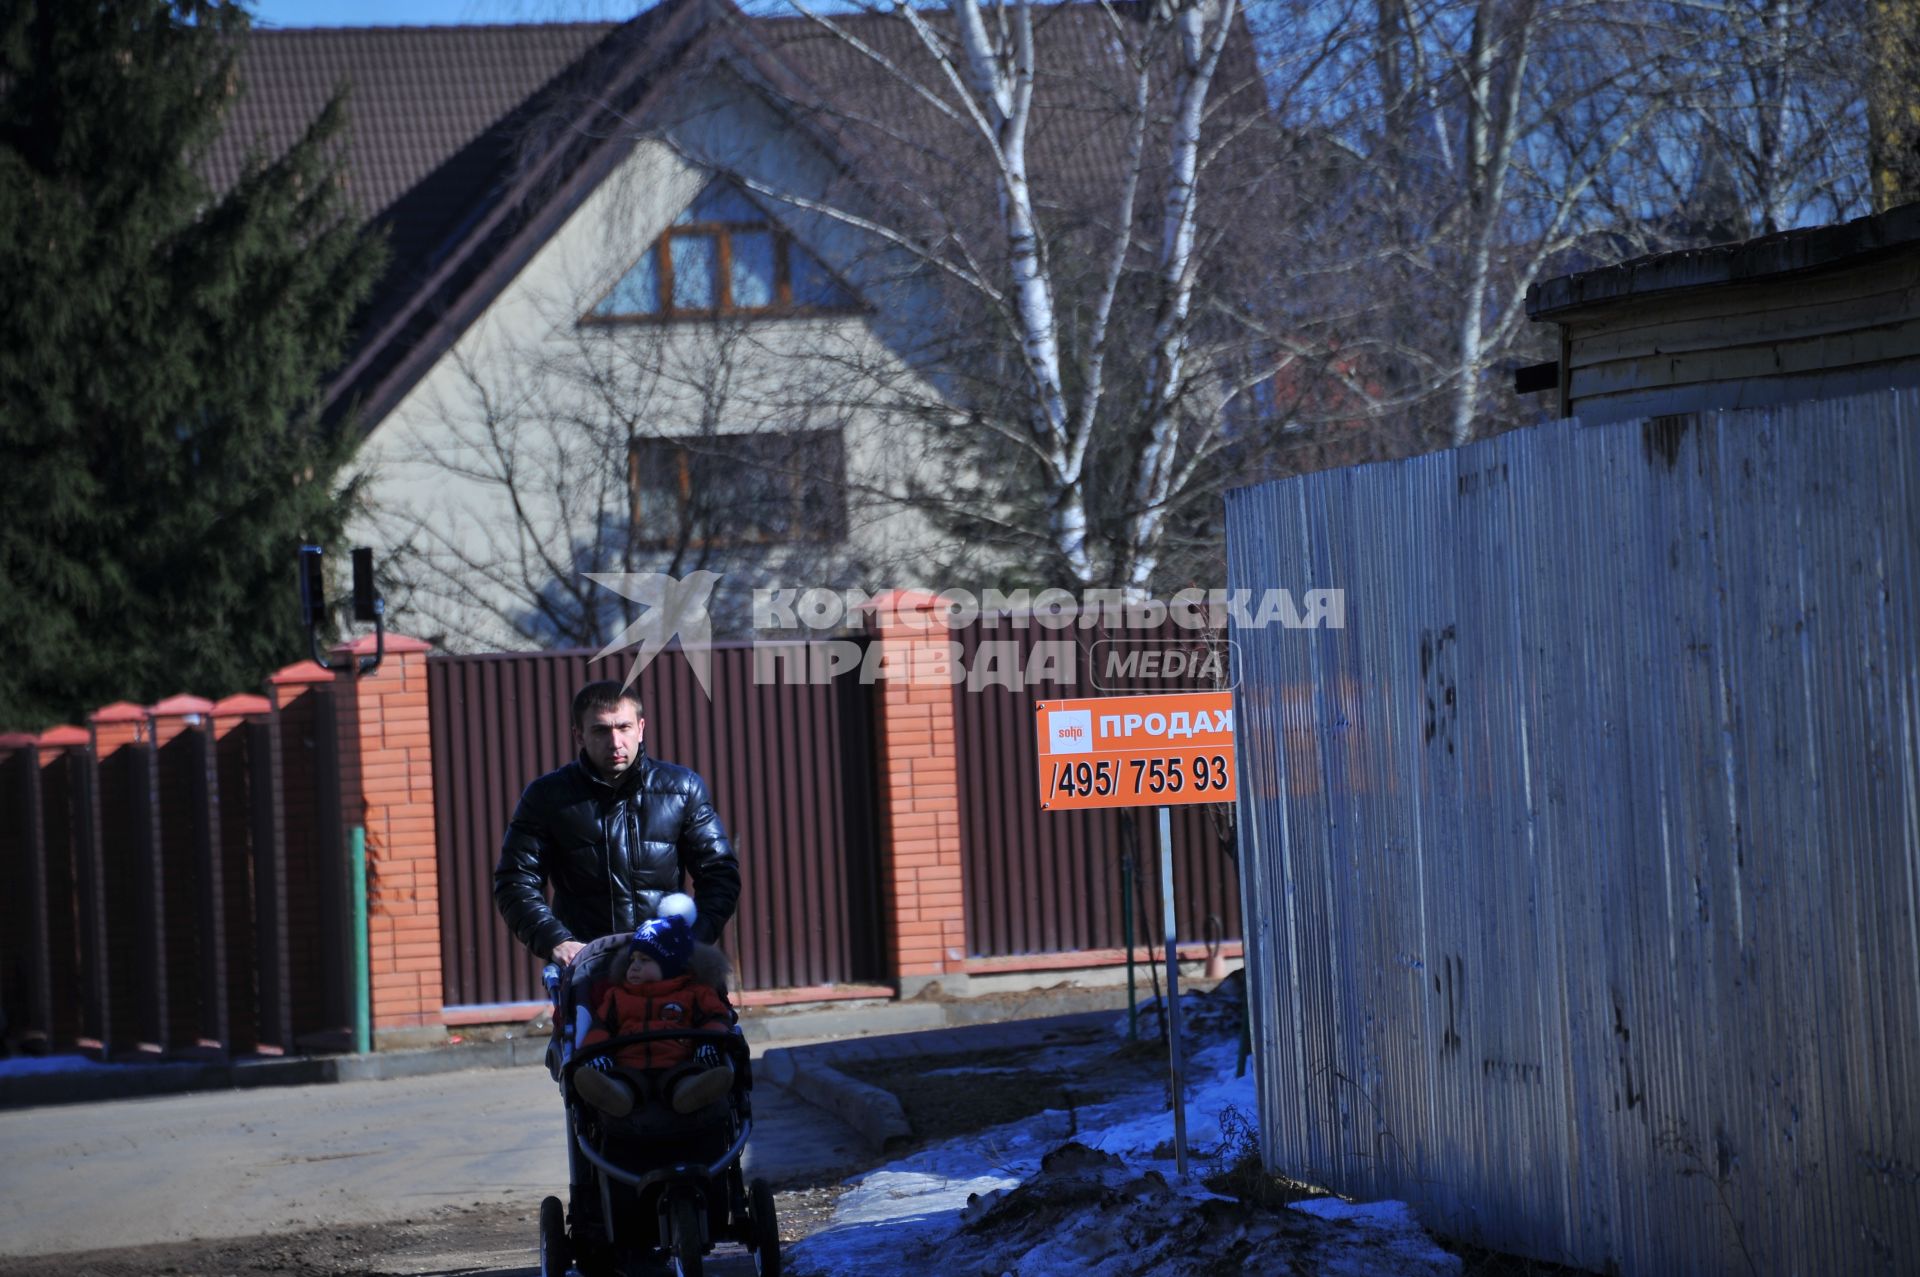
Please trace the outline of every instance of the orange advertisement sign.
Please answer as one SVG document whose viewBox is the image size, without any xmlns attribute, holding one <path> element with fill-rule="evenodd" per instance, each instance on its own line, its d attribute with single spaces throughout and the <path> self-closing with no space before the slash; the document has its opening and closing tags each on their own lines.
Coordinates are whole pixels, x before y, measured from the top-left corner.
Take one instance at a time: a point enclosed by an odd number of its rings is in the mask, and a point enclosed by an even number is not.
<svg viewBox="0 0 1920 1277">
<path fill-rule="evenodd" d="M 1053 811 L 1234 801 L 1236 794 L 1232 696 L 1230 691 L 1040 701 L 1036 706 L 1040 797 L 1043 810 Z"/>
</svg>

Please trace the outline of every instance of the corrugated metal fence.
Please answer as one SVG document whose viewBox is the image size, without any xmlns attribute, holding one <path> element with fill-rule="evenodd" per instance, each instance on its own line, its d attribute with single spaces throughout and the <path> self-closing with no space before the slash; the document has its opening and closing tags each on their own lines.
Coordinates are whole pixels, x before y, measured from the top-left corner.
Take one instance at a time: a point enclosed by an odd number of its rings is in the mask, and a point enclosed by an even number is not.
<svg viewBox="0 0 1920 1277">
<path fill-rule="evenodd" d="M 1907 392 L 1826 404 L 1585 428 L 1564 422 L 1409 461 L 1319 474 L 1233 493 L 1228 506 L 1231 586 L 1345 589 L 1345 629 L 1243 631 L 1239 715 L 1243 841 L 1265 1151 L 1272 1165 L 1360 1196 L 1404 1198 L 1441 1231 L 1546 1259 L 1622 1273 L 1912 1273 L 1920 1252 L 1920 533 L 1920 396 Z"/>
<path fill-rule="evenodd" d="M 648 752 L 698 771 L 706 780 L 741 861 L 746 890 L 724 940 L 738 968 L 738 987 L 760 989 L 871 981 L 882 977 L 875 854 L 869 692 L 852 673 L 818 684 L 755 683 L 752 646 L 721 643 L 711 650 L 712 698 L 703 694 L 683 653 L 669 650 L 650 663 L 636 684 L 646 710 Z M 526 783 L 573 757 L 566 716 L 572 695 L 585 682 L 625 673 L 589 664 L 589 651 L 431 657 L 429 669 L 440 873 L 444 998 L 450 1007 L 539 1000 L 538 965 L 506 930 L 492 904 L 492 873 L 506 825 Z"/>
</svg>

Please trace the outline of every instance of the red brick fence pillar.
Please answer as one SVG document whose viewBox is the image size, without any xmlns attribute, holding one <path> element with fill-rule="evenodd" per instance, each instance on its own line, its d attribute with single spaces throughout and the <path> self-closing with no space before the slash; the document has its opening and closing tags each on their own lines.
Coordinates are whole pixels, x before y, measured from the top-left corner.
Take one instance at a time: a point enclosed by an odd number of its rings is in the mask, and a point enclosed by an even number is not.
<svg viewBox="0 0 1920 1277">
<path fill-rule="evenodd" d="M 366 676 L 356 673 L 357 657 L 374 651 L 370 636 L 334 648 L 344 824 L 366 828 L 370 1010 L 375 1048 L 430 1042 L 444 1037 L 438 876 L 427 670 L 428 643 L 388 633 L 383 662 Z"/>
<path fill-rule="evenodd" d="M 947 992 L 964 992 L 967 953 L 950 634 L 936 613 L 945 605 L 937 596 L 904 590 L 881 595 L 871 602 L 873 641 L 883 649 L 879 661 L 883 676 L 876 690 L 879 756 L 883 763 L 878 808 L 882 894 L 887 958 L 902 997 L 911 997 L 936 984 Z"/>
</svg>

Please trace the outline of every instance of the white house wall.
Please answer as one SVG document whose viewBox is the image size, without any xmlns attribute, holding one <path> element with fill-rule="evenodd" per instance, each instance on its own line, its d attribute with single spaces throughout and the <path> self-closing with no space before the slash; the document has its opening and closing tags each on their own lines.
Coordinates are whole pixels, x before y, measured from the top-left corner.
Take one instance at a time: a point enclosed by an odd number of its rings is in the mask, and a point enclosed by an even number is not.
<svg viewBox="0 0 1920 1277">
<path fill-rule="evenodd" d="M 936 402 L 929 385 L 900 358 L 926 311 L 894 261 L 879 258 L 859 231 L 761 199 L 775 219 L 857 292 L 870 310 L 862 315 L 741 321 L 583 325 L 579 322 L 711 177 L 689 154 L 724 160 L 766 187 L 812 192 L 832 181 L 833 165 L 763 103 L 724 76 L 708 76 L 699 92 L 681 95 L 681 122 L 642 142 L 527 264 L 483 316 L 371 432 L 361 453 L 369 510 L 353 530 L 417 585 L 395 623 L 469 649 L 527 647 L 539 636 L 509 621 L 524 593 L 577 566 L 571 543 L 599 518 L 626 521 L 625 434 L 678 435 L 842 425 L 849 480 L 847 540 L 840 547 L 796 546 L 667 563 L 664 554 L 600 570 L 710 569 L 731 574 L 735 601 L 753 584 L 895 584 L 928 581 L 943 550 L 933 525 L 898 499 L 912 479 L 931 479 L 926 415 L 899 410 L 901 401 Z"/>
</svg>

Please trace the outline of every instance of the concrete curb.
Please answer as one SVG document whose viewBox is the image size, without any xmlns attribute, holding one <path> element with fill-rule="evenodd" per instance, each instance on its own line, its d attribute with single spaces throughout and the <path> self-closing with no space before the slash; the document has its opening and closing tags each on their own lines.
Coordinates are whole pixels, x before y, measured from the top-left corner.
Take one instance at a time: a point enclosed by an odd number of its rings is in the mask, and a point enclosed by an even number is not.
<svg viewBox="0 0 1920 1277">
<path fill-rule="evenodd" d="M 1029 1046 L 1055 1035 L 1076 1035 L 1105 1028 L 1115 1017 L 1115 1008 L 1102 1008 L 1011 1020 L 982 1020 L 951 1015 L 943 1026 L 877 1036 L 867 1036 L 767 1050 L 756 1064 L 756 1074 L 803 1097 L 855 1130 L 878 1152 L 892 1152 L 915 1137 L 900 1102 L 891 1092 L 861 1081 L 836 1067 L 836 1063 L 962 1054 L 1009 1046 Z"/>
<path fill-rule="evenodd" d="M 887 1152 L 912 1141 L 912 1132 L 898 1099 L 889 1092 L 849 1076 L 814 1055 L 808 1048 L 777 1048 L 766 1052 L 756 1064 L 756 1075 L 802 1097 L 835 1117 L 860 1134 L 876 1151 Z"/>
<path fill-rule="evenodd" d="M 228 1062 L 179 1062 L 103 1065 L 76 1057 L 71 1068 L 52 1067 L 16 1074 L 0 1073 L 0 1109 L 159 1096 L 205 1091 L 391 1079 L 473 1069 L 506 1067 L 543 1062 L 547 1041 L 544 1036 L 427 1049 L 401 1050 L 355 1055 L 245 1059 Z"/>
</svg>

